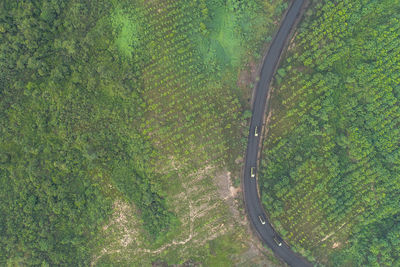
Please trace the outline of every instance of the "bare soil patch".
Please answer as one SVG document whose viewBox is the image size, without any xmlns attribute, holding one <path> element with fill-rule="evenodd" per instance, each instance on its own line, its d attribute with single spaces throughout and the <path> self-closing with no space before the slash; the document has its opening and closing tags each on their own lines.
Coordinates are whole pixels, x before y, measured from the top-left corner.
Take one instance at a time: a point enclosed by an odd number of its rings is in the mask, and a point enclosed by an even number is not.
<svg viewBox="0 0 400 267">
<path fill-rule="evenodd" d="M 246 104 L 250 104 L 250 101 L 252 97 L 252 93 L 254 90 L 258 77 L 258 75 L 260 67 L 254 60 L 251 60 L 245 67 L 245 68 L 239 71 L 237 84 L 238 86 L 241 90 L 243 94 L 243 99 L 247 99 Z"/>
<path fill-rule="evenodd" d="M 241 222 L 242 220 L 238 210 L 238 203 L 236 199 L 237 195 L 241 190 L 241 188 L 236 188 L 232 185 L 231 172 L 224 170 L 222 172 L 218 173 L 215 177 L 214 181 L 217 187 L 220 198 L 224 200 L 228 205 L 231 212 L 237 222 Z"/>
</svg>

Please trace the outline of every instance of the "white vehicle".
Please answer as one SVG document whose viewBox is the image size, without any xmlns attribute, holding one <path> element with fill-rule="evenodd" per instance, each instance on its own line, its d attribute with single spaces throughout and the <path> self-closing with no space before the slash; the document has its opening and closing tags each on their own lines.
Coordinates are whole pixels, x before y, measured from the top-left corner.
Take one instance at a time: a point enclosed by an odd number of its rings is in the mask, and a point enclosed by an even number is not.
<svg viewBox="0 0 400 267">
<path fill-rule="evenodd" d="M 258 137 L 258 126 L 255 126 L 254 136 L 257 137 Z"/>
<path fill-rule="evenodd" d="M 282 239 L 278 236 L 275 235 L 274 237 L 274 241 L 275 241 L 277 245 L 281 247 L 282 245 Z"/>
<path fill-rule="evenodd" d="M 266 223 L 262 215 L 259 215 L 258 217 L 262 225 L 263 224 L 264 225 Z"/>
<path fill-rule="evenodd" d="M 255 167 L 251 167 L 251 177 L 254 178 L 255 176 Z"/>
</svg>

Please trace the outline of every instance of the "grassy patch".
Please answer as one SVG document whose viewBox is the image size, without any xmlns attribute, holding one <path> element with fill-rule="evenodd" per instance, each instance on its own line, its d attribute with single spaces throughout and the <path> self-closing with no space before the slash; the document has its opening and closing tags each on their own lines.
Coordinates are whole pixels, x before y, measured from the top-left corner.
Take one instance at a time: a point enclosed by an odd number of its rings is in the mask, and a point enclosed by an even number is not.
<svg viewBox="0 0 400 267">
<path fill-rule="evenodd" d="M 115 44 L 121 53 L 126 56 L 132 57 L 132 53 L 134 53 L 134 48 L 137 48 L 140 44 L 140 39 L 138 34 L 139 32 L 139 26 L 136 18 L 134 18 L 132 13 L 124 13 L 124 9 L 116 8 L 113 12 L 111 16 L 112 25 L 117 35 L 115 40 Z"/>
<path fill-rule="evenodd" d="M 237 33 L 237 28 L 235 20 L 235 16 L 224 8 L 221 8 L 214 11 L 216 16 L 213 19 L 213 25 L 209 28 L 211 28 L 211 32 L 210 36 L 211 42 L 211 47 L 216 50 L 217 57 L 221 62 L 225 62 L 230 64 L 233 66 L 237 66 L 240 62 L 240 57 L 242 54 L 240 43 L 241 41 Z M 223 50 L 219 50 L 221 46 Z"/>
</svg>

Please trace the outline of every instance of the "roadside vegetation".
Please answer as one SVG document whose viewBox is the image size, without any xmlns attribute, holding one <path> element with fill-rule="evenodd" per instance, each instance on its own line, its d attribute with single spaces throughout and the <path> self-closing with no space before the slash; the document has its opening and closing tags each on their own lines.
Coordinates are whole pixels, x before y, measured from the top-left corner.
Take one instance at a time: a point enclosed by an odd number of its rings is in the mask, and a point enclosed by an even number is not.
<svg viewBox="0 0 400 267">
<path fill-rule="evenodd" d="M 240 165 L 237 160 L 243 153 L 249 105 L 247 97 L 251 87 L 250 80 L 238 85 L 238 77 L 249 70 L 249 63 L 260 61 L 263 46 L 270 40 L 287 5 L 284 0 L 262 1 L 185 0 L 123 1 L 6 1 L 0 3 L 0 212 L 0 261 L 0 265 L 83 266 L 94 265 L 145 266 L 155 262 L 172 264 L 190 262 L 217 265 L 241 262 L 249 253 L 248 237 L 240 218 L 234 216 L 226 200 L 233 199 L 228 186 L 232 180 L 238 181 Z M 229 193 L 220 191 L 225 185 Z"/>
<path fill-rule="evenodd" d="M 396 0 L 371 1 L 367 0 L 313 1 L 293 39 L 275 78 L 270 120 L 265 138 L 259 175 L 262 202 L 274 225 L 293 248 L 310 259 L 329 266 L 400 266 L 400 151 L 399 147 L 400 133 L 400 112 L 399 108 L 400 88 L 400 2 Z"/>
</svg>

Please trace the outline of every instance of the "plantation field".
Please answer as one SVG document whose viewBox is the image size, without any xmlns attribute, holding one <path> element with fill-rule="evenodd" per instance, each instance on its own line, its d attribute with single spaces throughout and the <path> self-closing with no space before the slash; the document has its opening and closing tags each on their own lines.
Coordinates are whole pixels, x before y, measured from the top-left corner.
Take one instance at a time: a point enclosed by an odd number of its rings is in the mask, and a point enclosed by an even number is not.
<svg viewBox="0 0 400 267">
<path fill-rule="evenodd" d="M 400 266 L 400 182 L 399 147 L 400 133 L 399 129 L 400 115 L 399 107 L 400 31 L 400 2 L 396 0 L 366 1 L 312 1 L 311 6 L 290 44 L 284 60 L 276 74 L 271 107 L 268 114 L 270 118 L 264 143 L 259 178 L 262 202 L 274 225 L 293 248 L 313 261 L 328 266 Z"/>
<path fill-rule="evenodd" d="M 44 1 L 2 1 L 0 5 L 0 203 L 0 227 L 0 265 L 139 266 L 192 263 L 217 266 L 260 264 L 267 258 L 253 243 L 241 205 L 238 186 L 248 115 L 250 93 L 257 64 L 266 45 L 276 29 L 287 2 L 282 0 L 264 1 L 161 0 L 89 1 Z"/>
</svg>

